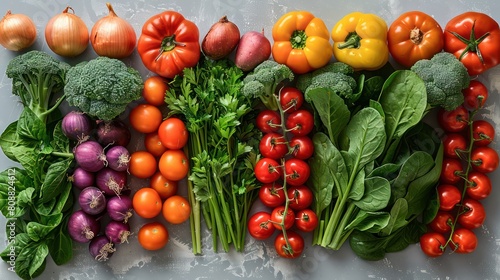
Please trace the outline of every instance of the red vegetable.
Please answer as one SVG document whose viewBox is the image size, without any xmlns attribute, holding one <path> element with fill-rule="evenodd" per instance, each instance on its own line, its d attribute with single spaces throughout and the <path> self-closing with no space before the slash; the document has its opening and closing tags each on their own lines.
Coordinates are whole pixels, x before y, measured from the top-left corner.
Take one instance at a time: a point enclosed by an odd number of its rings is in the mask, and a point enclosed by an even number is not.
<svg viewBox="0 0 500 280">
<path fill-rule="evenodd" d="M 99 261 L 107 261 L 112 255 L 116 250 L 113 243 L 109 241 L 107 237 L 103 235 L 100 235 L 92 240 L 89 245 L 89 251 L 92 257 Z"/>
<path fill-rule="evenodd" d="M 100 229 L 100 224 L 95 218 L 81 210 L 77 210 L 77 211 L 73 213 L 70 217 L 68 221 L 68 232 L 71 238 L 76 242 L 85 243 L 93 239 L 99 233 Z"/>
<path fill-rule="evenodd" d="M 232 22 L 227 19 L 227 16 L 223 16 L 219 21 L 212 25 L 208 32 L 205 36 L 202 42 L 202 50 L 205 55 L 211 59 L 216 60 L 221 59 L 227 56 L 235 49 L 239 42 L 240 38 L 240 32 L 237 26 Z"/>
</svg>

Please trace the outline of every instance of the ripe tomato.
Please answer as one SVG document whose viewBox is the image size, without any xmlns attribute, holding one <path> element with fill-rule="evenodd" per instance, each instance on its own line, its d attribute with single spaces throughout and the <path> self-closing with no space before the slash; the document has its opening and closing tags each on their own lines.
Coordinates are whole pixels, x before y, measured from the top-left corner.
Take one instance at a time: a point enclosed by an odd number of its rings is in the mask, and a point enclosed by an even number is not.
<svg viewBox="0 0 500 280">
<path fill-rule="evenodd" d="M 314 199 L 314 197 L 313 193 L 310 188 L 305 185 L 301 185 L 297 186 L 292 186 L 287 189 L 287 194 L 290 201 L 289 206 L 291 209 L 296 210 L 302 210 L 308 208 L 312 203 Z"/>
<path fill-rule="evenodd" d="M 473 169 L 480 172 L 486 173 L 490 173 L 496 170 L 498 166 L 499 162 L 499 157 L 497 152 L 493 148 L 485 146 L 487 147 L 478 147 L 473 149 L 471 153 L 471 161 Z"/>
<path fill-rule="evenodd" d="M 429 227 L 434 231 L 439 233 L 444 234 L 451 232 L 451 226 L 454 222 L 455 218 L 450 211 L 445 211 L 439 210 L 441 211 L 438 211 L 434 219 L 429 223 Z"/>
<path fill-rule="evenodd" d="M 462 104 L 460 106 L 453 110 L 447 111 L 442 108 L 439 109 L 438 114 L 438 122 L 441 127 L 447 132 L 460 132 L 464 130 L 468 125 L 469 113 Z"/>
<path fill-rule="evenodd" d="M 262 111 L 257 115 L 256 120 L 256 125 L 258 129 L 264 133 L 275 132 L 280 130 L 281 128 L 281 118 L 278 112 L 268 109 Z"/>
<path fill-rule="evenodd" d="M 181 150 L 166 150 L 160 158 L 159 163 L 159 169 L 162 175 L 169 180 L 174 181 L 179 181 L 186 177 L 188 173 L 189 169 L 189 161 L 185 153 Z"/>
<path fill-rule="evenodd" d="M 296 111 L 289 114 L 286 120 L 286 128 L 294 135 L 306 135 L 310 133 L 314 127 L 314 118 L 311 112 L 305 109 L 301 109 Z"/>
<path fill-rule="evenodd" d="M 130 155 L 129 168 L 129 173 L 136 177 L 143 179 L 151 177 L 157 170 L 157 163 L 156 159 L 153 154 L 147 151 L 135 151 Z"/>
<path fill-rule="evenodd" d="M 420 237 L 420 245 L 421 249 L 427 256 L 432 257 L 436 257 L 441 256 L 444 252 L 445 248 L 444 247 L 446 243 L 446 240 L 442 234 L 435 232 L 427 232 Z"/>
<path fill-rule="evenodd" d="M 462 203 L 462 208 L 463 212 L 458 216 L 458 222 L 462 227 L 470 229 L 474 229 L 479 227 L 483 224 L 486 217 L 486 213 L 484 208 L 482 204 L 477 200 L 469 198 L 465 198 Z"/>
<path fill-rule="evenodd" d="M 158 193 L 153 188 L 145 187 L 138 190 L 134 195 L 132 201 L 134 211 L 142 218 L 153 218 L 157 216 L 161 212 L 162 206 L 162 201 Z"/>
<path fill-rule="evenodd" d="M 165 147 L 169 149 L 176 150 L 183 148 L 186 144 L 188 140 L 188 136 L 189 134 L 187 129 L 183 121 L 177 118 L 171 117 L 161 123 L 158 129 L 158 135 L 161 142 Z"/>
<path fill-rule="evenodd" d="M 167 228 L 162 224 L 158 222 L 151 222 L 144 225 L 139 229 L 138 236 L 138 240 L 140 244 L 144 249 L 151 250 L 158 250 L 164 247 L 168 242 L 169 238 L 169 234 Z"/>
<path fill-rule="evenodd" d="M 293 87 L 285 87 L 280 90 L 279 94 L 279 98 L 280 104 L 283 110 L 288 113 L 293 112 L 299 109 L 302 105 L 304 101 L 304 97 L 302 92 L 298 89 Z"/>
<path fill-rule="evenodd" d="M 443 150 L 444 156 L 451 158 L 455 158 L 458 159 L 460 154 L 467 150 L 467 141 L 464 136 L 458 133 L 447 133 L 443 139 Z"/>
<path fill-rule="evenodd" d="M 155 106 L 159 106 L 165 104 L 165 100 L 164 102 L 166 92 L 169 88 L 167 82 L 163 77 L 157 76 L 151 76 L 144 81 L 144 86 L 143 90 L 142 95 L 146 102 L 150 104 Z"/>
<path fill-rule="evenodd" d="M 439 208 L 440 210 L 449 211 L 451 210 L 461 201 L 462 195 L 460 191 L 456 186 L 447 184 L 442 184 L 437 187 L 438 198 L 439 202 Z"/>
<path fill-rule="evenodd" d="M 441 173 L 440 178 L 440 179 L 442 183 L 451 184 L 456 184 L 463 180 L 461 176 L 459 175 L 463 174 L 464 169 L 463 168 L 462 163 L 459 159 L 451 158 L 444 158 L 443 160 Z"/>
<path fill-rule="evenodd" d="M 295 186 L 299 186 L 305 184 L 308 179 L 310 175 L 310 168 L 308 164 L 304 161 L 296 158 L 292 158 L 285 162 L 285 171 L 286 181 L 288 185 Z"/>
<path fill-rule="evenodd" d="M 161 172 L 157 171 L 150 179 L 149 183 L 151 188 L 155 189 L 158 193 L 162 200 L 164 200 L 176 194 L 178 189 L 178 181 L 175 181 L 169 180 L 162 175 Z"/>
<path fill-rule="evenodd" d="M 271 214 L 271 220 L 273 224 L 276 229 L 281 230 L 282 228 L 281 223 L 284 217 L 284 224 L 285 229 L 289 229 L 294 225 L 295 219 L 295 214 L 291 208 L 287 208 L 286 216 L 285 213 L 285 206 L 279 206 L 275 208 L 274 208 Z"/>
<path fill-rule="evenodd" d="M 158 136 L 158 132 L 153 132 L 145 135 L 144 140 L 144 145 L 147 151 L 154 155 L 155 157 L 159 157 L 168 149 L 164 146 L 163 146 Z"/>
<path fill-rule="evenodd" d="M 293 231 L 287 231 L 287 237 L 286 240 L 282 232 L 277 235 L 274 243 L 275 249 L 280 256 L 286 258 L 295 258 L 299 257 L 302 253 L 304 249 L 304 241 L 303 237 L 299 234 Z M 289 244 L 287 244 L 287 239 Z"/>
<path fill-rule="evenodd" d="M 484 120 L 477 120 L 472 122 L 473 135 L 474 145 L 477 146 L 487 146 L 493 141 L 495 137 L 495 128 L 488 121 Z"/>
<path fill-rule="evenodd" d="M 483 199 L 489 196 L 491 192 L 492 188 L 492 184 L 490 178 L 486 174 L 479 172 L 473 171 L 468 174 L 468 180 L 469 184 L 467 185 L 466 194 L 470 197 L 474 199 L 479 200 Z"/>
<path fill-rule="evenodd" d="M 156 131 L 160 125 L 163 117 L 160 109 L 153 105 L 147 104 L 140 104 L 131 110 L 129 117 L 129 121 L 131 126 L 137 131 L 141 133 L 150 133 Z"/>
<path fill-rule="evenodd" d="M 271 159 L 279 160 L 287 154 L 288 150 L 287 141 L 283 135 L 279 133 L 274 132 L 270 132 L 265 134 L 262 138 L 259 145 L 259 150 L 263 157 L 273 158 Z"/>
<path fill-rule="evenodd" d="M 306 136 L 295 136 L 290 139 L 289 145 L 291 149 L 291 154 L 296 158 L 303 160 L 309 159 L 313 154 L 314 152 L 314 145 L 310 137 Z"/>
<path fill-rule="evenodd" d="M 296 217 L 295 226 L 300 230 L 306 232 L 310 232 L 314 230 L 317 227 L 318 223 L 318 219 L 316 213 L 310 209 L 302 209 L 296 213 Z"/>
<path fill-rule="evenodd" d="M 489 95 L 487 87 L 484 84 L 477 80 L 471 80 L 467 89 L 462 90 L 464 97 L 464 105 L 467 109 L 472 110 L 478 109 L 483 107 Z"/>
<path fill-rule="evenodd" d="M 173 195 L 165 200 L 162 207 L 162 214 L 166 221 L 172 224 L 180 224 L 188 220 L 191 213 L 191 207 L 187 199 L 179 195 Z"/>
<path fill-rule="evenodd" d="M 268 212 L 261 211 L 254 214 L 249 218 L 248 223 L 248 230 L 250 235 L 254 238 L 260 240 L 264 240 L 268 238 L 273 234 L 276 229 L 273 225 L 271 221 L 271 216 Z"/>
<path fill-rule="evenodd" d="M 275 182 L 273 183 L 264 184 L 260 187 L 259 192 L 259 198 L 262 203 L 266 206 L 272 208 L 285 204 L 286 198 L 283 187 L 281 184 Z"/>
<path fill-rule="evenodd" d="M 457 228 L 454 232 L 451 237 L 450 247 L 452 248 L 454 252 L 461 253 L 471 253 L 476 249 L 477 245 L 477 237 L 473 231 L 469 229 L 465 228 Z"/>
<path fill-rule="evenodd" d="M 269 158 L 261 158 L 256 164 L 254 168 L 254 172 L 256 177 L 258 181 L 265 184 L 268 183 L 272 183 L 281 178 L 282 174 L 282 168 L 278 163 L 276 160 Z"/>
</svg>

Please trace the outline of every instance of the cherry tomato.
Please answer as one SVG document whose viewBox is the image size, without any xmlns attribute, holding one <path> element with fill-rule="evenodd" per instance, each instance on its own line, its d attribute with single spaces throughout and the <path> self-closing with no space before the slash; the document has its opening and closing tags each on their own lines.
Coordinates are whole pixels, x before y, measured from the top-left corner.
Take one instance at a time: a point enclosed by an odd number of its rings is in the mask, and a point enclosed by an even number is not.
<svg viewBox="0 0 500 280">
<path fill-rule="evenodd" d="M 169 180 L 162 175 L 161 172 L 157 171 L 150 179 L 149 184 L 150 182 L 150 187 L 156 190 L 160 196 L 162 200 L 164 200 L 176 194 L 178 189 L 178 181 L 175 181 Z"/>
<path fill-rule="evenodd" d="M 285 167 L 286 181 L 288 185 L 295 186 L 299 186 L 305 184 L 308 179 L 310 175 L 310 168 L 308 164 L 304 161 L 296 158 L 292 158 L 285 162 Z"/>
<path fill-rule="evenodd" d="M 276 229 L 281 230 L 282 228 L 281 223 L 284 217 L 284 225 L 285 229 L 289 229 L 294 225 L 295 219 L 295 214 L 291 208 L 287 208 L 286 216 L 285 213 L 285 206 L 279 206 L 275 208 L 274 208 L 271 214 L 271 220 L 273 224 Z"/>
<path fill-rule="evenodd" d="M 463 172 L 463 168 L 462 163 L 459 159 L 451 158 L 444 158 L 443 160 L 441 173 L 440 178 L 441 182 L 447 184 L 456 184 L 463 180 L 460 176 Z"/>
<path fill-rule="evenodd" d="M 257 115 L 256 120 L 256 125 L 258 129 L 264 133 L 275 132 L 280 130 L 281 128 L 281 118 L 278 112 L 271 110 L 267 109 L 262 111 Z"/>
<path fill-rule="evenodd" d="M 495 128 L 488 121 L 484 120 L 477 120 L 472 122 L 473 135 L 474 145 L 477 146 L 487 146 L 493 141 L 495 137 Z"/>
<path fill-rule="evenodd" d="M 162 206 L 162 201 L 158 193 L 153 188 L 145 187 L 138 190 L 134 195 L 132 200 L 133 208 L 136 214 L 143 218 L 153 218 L 157 216 L 161 212 Z"/>
<path fill-rule="evenodd" d="M 163 117 L 160 109 L 153 105 L 149 104 L 139 104 L 134 108 L 130 111 L 129 118 L 130 125 L 137 131 L 141 133 L 150 133 L 156 131 L 160 125 Z"/>
<path fill-rule="evenodd" d="M 300 230 L 306 232 L 310 232 L 314 230 L 317 227 L 318 223 L 318 219 L 316 213 L 310 209 L 302 209 L 296 213 L 296 217 L 295 226 Z"/>
<path fill-rule="evenodd" d="M 287 231 L 287 237 L 286 240 L 282 232 L 277 235 L 274 243 L 275 249 L 280 256 L 286 258 L 295 258 L 299 257 L 302 253 L 304 249 L 304 241 L 303 237 L 299 234 L 293 231 Z M 287 239 L 290 246 L 287 245 Z"/>
<path fill-rule="evenodd" d="M 261 158 L 256 164 L 254 168 L 254 172 L 256 177 L 258 181 L 265 184 L 268 183 L 272 183 L 281 178 L 282 174 L 282 168 L 278 163 L 276 160 L 269 158 Z"/>
<path fill-rule="evenodd" d="M 248 230 L 250 235 L 254 238 L 258 240 L 264 240 L 270 237 L 274 233 L 276 229 L 271 221 L 271 216 L 268 212 L 261 211 L 254 214 L 249 218 L 248 223 Z"/>
<path fill-rule="evenodd" d="M 286 128 L 294 135 L 307 135 L 313 130 L 314 126 L 314 118 L 312 114 L 307 110 L 301 109 L 296 111 L 289 114 L 286 120 Z"/>
<path fill-rule="evenodd" d="M 466 194 L 470 197 L 474 199 L 479 200 L 483 199 L 489 196 L 491 192 L 492 188 L 492 184 L 490 178 L 485 174 L 480 172 L 472 171 L 468 174 L 468 180 L 469 184 L 467 185 Z"/>
<path fill-rule="evenodd" d="M 129 168 L 129 173 L 136 177 L 143 179 L 151 177 L 157 170 L 157 163 L 156 159 L 153 154 L 147 151 L 135 151 L 130 155 Z"/>
<path fill-rule="evenodd" d="M 451 226 L 454 222 L 455 218 L 453 214 L 449 211 L 445 211 L 439 210 L 441 211 L 438 211 L 434 219 L 429 223 L 429 227 L 434 231 L 439 233 L 444 234 L 451 232 Z"/>
<path fill-rule="evenodd" d="M 451 237 L 450 247 L 452 248 L 454 252 L 461 253 L 471 253 L 476 249 L 477 245 L 477 237 L 473 231 L 469 229 L 465 228 L 457 228 L 454 232 Z"/>
<path fill-rule="evenodd" d="M 182 149 L 186 144 L 188 140 L 188 136 L 189 134 L 187 129 L 183 121 L 177 118 L 171 117 L 161 123 L 158 129 L 158 135 L 161 142 L 166 148 L 174 150 Z"/>
<path fill-rule="evenodd" d="M 287 189 L 288 198 L 290 199 L 289 207 L 294 210 L 300 210 L 308 208 L 312 203 L 314 199 L 314 197 L 313 193 L 310 188 L 304 185 L 300 185 L 298 186 L 292 186 Z"/>
<path fill-rule="evenodd" d="M 488 98 L 488 89 L 484 84 L 479 81 L 475 80 L 471 80 L 469 84 L 468 88 L 464 89 L 462 92 L 464 96 L 464 105 L 467 109 L 472 110 L 478 109 L 483 107 L 485 103 Z"/>
<path fill-rule="evenodd" d="M 463 212 L 458 216 L 458 222 L 462 227 L 470 229 L 474 229 L 479 227 L 483 224 L 486 217 L 486 213 L 484 208 L 482 204 L 477 200 L 466 197 L 462 203 L 462 208 Z"/>
<path fill-rule="evenodd" d="M 163 146 L 158 136 L 158 132 L 153 132 L 145 135 L 144 140 L 144 145 L 147 151 L 154 155 L 155 157 L 159 157 L 168 149 L 164 146 Z"/>
<path fill-rule="evenodd" d="M 456 133 L 447 133 L 443 139 L 443 150 L 444 156 L 458 159 L 460 154 L 467 150 L 467 141 L 463 135 Z"/>
<path fill-rule="evenodd" d="M 191 209 L 189 201 L 185 198 L 179 195 L 173 195 L 165 200 L 162 207 L 162 214 L 166 221 L 172 224 L 180 224 L 188 220 L 191 213 Z"/>
<path fill-rule="evenodd" d="M 302 92 L 298 89 L 293 87 L 285 87 L 280 90 L 279 94 L 279 98 L 280 104 L 283 110 L 288 113 L 293 112 L 299 109 L 302 105 L 304 101 L 304 97 Z"/>
<path fill-rule="evenodd" d="M 468 126 L 469 114 L 463 105 L 462 105 L 451 111 L 447 111 L 442 108 L 439 109 L 438 114 L 438 122 L 441 127 L 447 132 L 460 132 L 464 130 Z"/>
<path fill-rule="evenodd" d="M 146 102 L 150 104 L 155 106 L 159 106 L 165 104 L 165 98 L 166 92 L 169 88 L 167 82 L 163 77 L 157 76 L 151 76 L 144 81 L 144 87 L 142 93 L 142 95 Z"/>
<path fill-rule="evenodd" d="M 439 208 L 440 210 L 449 211 L 451 210 L 461 201 L 462 195 L 459 189 L 455 186 L 454 185 L 442 184 L 437 187 L 438 198 L 439 202 Z"/>
<path fill-rule="evenodd" d="M 314 152 L 314 146 L 312 141 L 310 137 L 306 136 L 295 136 L 293 137 L 292 137 L 289 143 L 290 148 L 292 149 L 291 154 L 296 158 L 303 160 L 309 159 L 313 154 Z"/>
<path fill-rule="evenodd" d="M 471 153 L 471 161 L 473 169 L 480 172 L 486 173 L 490 173 L 496 170 L 498 166 L 499 162 L 499 157 L 497 152 L 493 148 L 485 146 L 487 147 L 478 147 L 473 149 Z"/>
<path fill-rule="evenodd" d="M 169 180 L 175 181 L 179 181 L 186 177 L 188 173 L 189 169 L 189 161 L 185 153 L 181 150 L 166 150 L 160 158 L 159 163 L 159 169 L 162 175 Z"/>
<path fill-rule="evenodd" d="M 167 228 L 162 224 L 158 222 L 151 222 L 144 225 L 139 229 L 138 236 L 138 240 L 140 244 L 144 249 L 151 250 L 158 250 L 166 246 L 168 242 L 169 238 L 169 234 Z"/>
<path fill-rule="evenodd" d="M 427 256 L 432 257 L 436 257 L 441 256 L 444 252 L 445 248 L 444 247 L 446 243 L 446 240 L 442 234 L 435 232 L 427 232 L 420 237 L 420 245 L 421 249 Z"/>
<path fill-rule="evenodd" d="M 275 182 L 273 183 L 264 184 L 260 187 L 259 192 L 259 198 L 262 203 L 266 206 L 272 208 L 285 204 L 286 198 L 283 187 L 281 184 Z"/>
<path fill-rule="evenodd" d="M 263 157 L 273 158 L 271 159 L 279 160 L 287 154 L 288 150 L 287 141 L 283 135 L 275 132 L 271 132 L 265 134 L 262 138 L 259 145 L 259 150 Z"/>
</svg>

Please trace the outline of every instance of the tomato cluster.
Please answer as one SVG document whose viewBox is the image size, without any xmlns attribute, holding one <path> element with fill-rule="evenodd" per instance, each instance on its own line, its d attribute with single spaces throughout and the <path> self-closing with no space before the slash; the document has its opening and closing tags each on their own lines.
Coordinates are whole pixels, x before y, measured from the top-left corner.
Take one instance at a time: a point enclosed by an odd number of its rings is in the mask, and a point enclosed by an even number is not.
<svg viewBox="0 0 500 280">
<path fill-rule="evenodd" d="M 494 171 L 498 167 L 499 159 L 497 152 L 489 146 L 495 138 L 495 129 L 487 120 L 474 120 L 474 116 L 479 112 L 488 97 L 488 92 L 485 86 L 477 80 L 473 80 L 468 88 L 463 90 L 465 101 L 463 105 L 452 111 L 439 110 L 438 115 L 438 123 L 445 132 L 443 140 L 444 156 L 439 186 L 437 188 L 437 193 L 439 204 L 439 209 L 433 220 L 429 224 L 430 231 L 423 235 L 420 240 L 422 250 L 428 255 L 434 257 L 442 255 L 447 247 L 458 253 L 469 253 L 475 250 L 477 243 L 477 237 L 473 230 L 480 227 L 485 220 L 486 212 L 481 201 L 489 196 L 492 186 L 488 174 Z"/>
<path fill-rule="evenodd" d="M 314 128 L 314 119 L 312 113 L 303 107 L 304 97 L 301 91 L 293 87 L 283 87 L 278 95 L 279 105 L 279 112 L 267 109 L 260 112 L 256 120 L 256 125 L 264 134 L 260 142 L 259 149 L 262 157 L 255 166 L 255 176 L 262 184 L 259 193 L 259 198 L 263 205 L 267 207 L 270 211 L 260 211 L 251 216 L 248 223 L 249 234 L 256 239 L 262 240 L 271 237 L 277 229 L 281 231 L 275 238 L 275 249 L 280 256 L 287 258 L 295 258 L 301 255 L 304 248 L 304 238 L 296 231 L 309 232 L 314 230 L 318 223 L 318 219 L 314 211 L 309 208 L 313 202 L 313 192 L 305 185 L 310 175 L 310 169 L 306 160 L 312 156 L 314 148 L 312 140 L 308 135 Z"/>
</svg>

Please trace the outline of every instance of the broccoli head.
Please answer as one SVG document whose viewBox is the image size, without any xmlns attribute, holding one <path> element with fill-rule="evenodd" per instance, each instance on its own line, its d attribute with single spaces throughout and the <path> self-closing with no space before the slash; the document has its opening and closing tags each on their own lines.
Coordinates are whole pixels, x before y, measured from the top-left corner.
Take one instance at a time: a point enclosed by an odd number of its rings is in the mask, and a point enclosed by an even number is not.
<svg viewBox="0 0 500 280">
<path fill-rule="evenodd" d="M 64 89 L 69 105 L 77 107 L 82 111 L 95 118 L 102 120 L 111 120 L 120 115 L 126 108 L 129 103 L 140 98 L 143 87 L 143 81 L 138 71 L 130 67 L 127 67 L 121 60 L 105 57 L 98 57 L 89 61 L 82 62 L 70 68 L 66 76 L 66 84 Z"/>
<path fill-rule="evenodd" d="M 283 82 L 287 80 L 291 82 L 294 78 L 294 75 L 291 69 L 287 66 L 276 62 L 272 60 L 266 60 L 260 64 L 251 72 L 245 77 L 243 81 L 244 85 L 242 90 L 245 96 L 259 97 L 267 108 L 273 110 L 278 110 L 278 104 L 275 95 L 276 88 Z"/>
<path fill-rule="evenodd" d="M 428 104 L 433 107 L 439 106 L 449 111 L 454 109 L 463 103 L 464 99 L 462 92 L 462 90 L 468 86 L 470 82 L 470 77 L 465 66 L 452 54 L 446 52 L 442 52 L 435 55 L 430 59 L 418 60 L 410 69 L 417 74 L 424 82 L 426 87 Z"/>
</svg>

